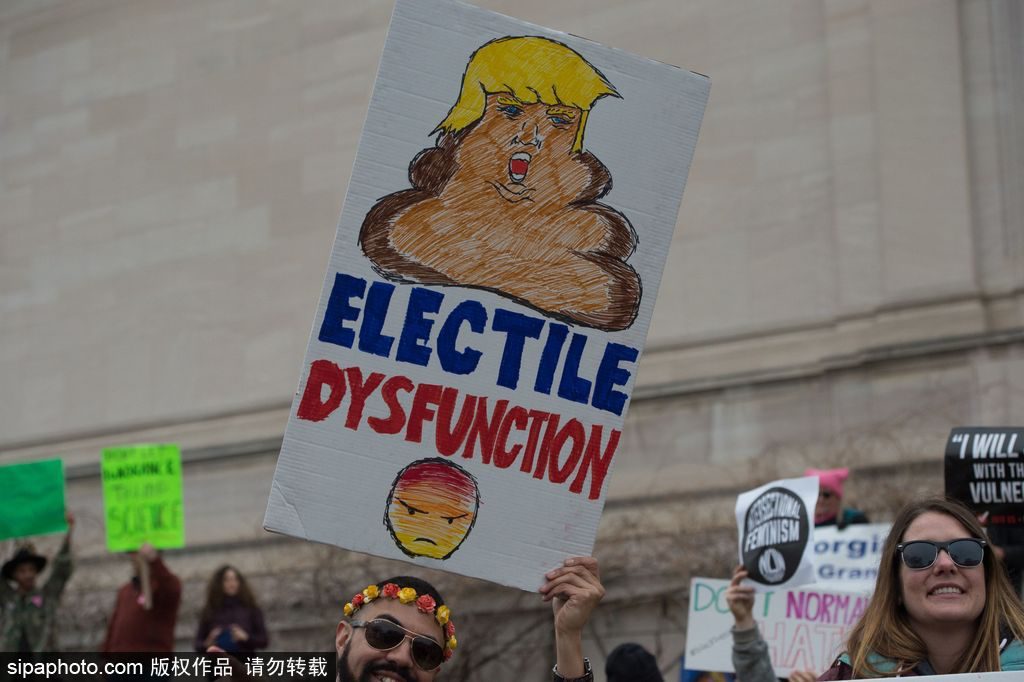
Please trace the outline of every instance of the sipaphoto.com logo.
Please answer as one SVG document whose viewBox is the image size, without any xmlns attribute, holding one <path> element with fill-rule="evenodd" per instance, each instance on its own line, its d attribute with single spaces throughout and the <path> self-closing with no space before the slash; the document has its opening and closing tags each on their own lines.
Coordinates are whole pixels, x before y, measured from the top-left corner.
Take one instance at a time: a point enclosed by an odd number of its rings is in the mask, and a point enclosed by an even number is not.
<svg viewBox="0 0 1024 682">
<path fill-rule="evenodd" d="M 762 584 L 772 585 L 782 583 L 792 577 L 797 570 L 809 540 L 810 530 L 809 516 L 806 507 L 800 497 L 790 490 L 782 487 L 775 487 L 769 489 L 756 498 L 747 509 L 741 542 L 743 561 L 751 579 Z"/>
</svg>

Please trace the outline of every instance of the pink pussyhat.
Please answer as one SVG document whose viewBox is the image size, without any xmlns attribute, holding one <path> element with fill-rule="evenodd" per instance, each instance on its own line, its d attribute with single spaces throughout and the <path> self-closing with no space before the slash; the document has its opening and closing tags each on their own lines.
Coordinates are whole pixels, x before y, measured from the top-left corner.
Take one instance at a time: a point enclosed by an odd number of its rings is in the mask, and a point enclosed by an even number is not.
<svg viewBox="0 0 1024 682">
<path fill-rule="evenodd" d="M 808 468 L 804 473 L 805 476 L 818 476 L 820 488 L 831 490 L 839 498 L 843 498 L 843 483 L 849 476 L 849 468 L 842 468 L 823 470 Z"/>
</svg>

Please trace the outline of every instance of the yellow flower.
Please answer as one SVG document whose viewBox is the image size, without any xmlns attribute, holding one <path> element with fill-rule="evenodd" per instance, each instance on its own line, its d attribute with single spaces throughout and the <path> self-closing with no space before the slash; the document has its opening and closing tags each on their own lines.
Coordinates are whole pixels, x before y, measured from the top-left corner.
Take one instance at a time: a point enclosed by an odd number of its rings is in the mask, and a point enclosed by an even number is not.
<svg viewBox="0 0 1024 682">
<path fill-rule="evenodd" d="M 371 601 L 375 599 L 379 596 L 379 588 L 375 585 L 370 585 L 363 590 L 363 594 L 367 601 Z"/>
<path fill-rule="evenodd" d="M 450 609 L 446 606 L 443 605 L 437 608 L 436 615 L 436 620 L 440 626 L 444 626 L 448 622 L 450 615 Z"/>
<path fill-rule="evenodd" d="M 452 650 L 455 650 L 457 646 L 457 639 L 453 636 L 448 639 L 447 643 L 447 647 Z"/>
<path fill-rule="evenodd" d="M 409 604 L 417 599 L 417 595 L 416 590 L 410 587 L 400 589 L 398 596 L 401 604 Z"/>
<path fill-rule="evenodd" d="M 345 616 L 350 618 L 355 609 L 351 603 L 345 603 L 343 610 Z"/>
</svg>

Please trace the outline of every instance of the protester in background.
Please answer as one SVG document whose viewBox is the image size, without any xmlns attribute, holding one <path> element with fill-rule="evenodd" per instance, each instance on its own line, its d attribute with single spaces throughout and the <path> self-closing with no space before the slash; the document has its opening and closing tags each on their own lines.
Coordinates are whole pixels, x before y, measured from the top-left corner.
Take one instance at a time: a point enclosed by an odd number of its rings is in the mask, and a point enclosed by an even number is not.
<svg viewBox="0 0 1024 682">
<path fill-rule="evenodd" d="M 194 644 L 197 651 L 204 651 L 214 645 L 227 652 L 240 652 L 247 653 L 268 647 L 268 638 L 264 623 L 263 613 L 257 605 L 247 582 L 242 574 L 233 566 L 225 565 L 217 569 L 208 585 L 206 602 L 201 613 Z"/>
<path fill-rule="evenodd" d="M 733 639 L 732 660 L 737 679 L 743 682 L 776 682 L 777 678 L 771 663 L 767 644 L 764 640 L 752 615 L 755 601 L 755 588 L 741 583 L 749 574 L 741 564 L 734 569 L 733 576 L 725 594 L 727 603 L 734 618 L 734 625 L 731 630 Z M 794 671 L 789 678 L 789 682 L 814 682 L 816 675 L 809 671 Z"/>
<path fill-rule="evenodd" d="M 181 582 L 167 567 L 159 554 L 152 546 L 146 543 L 136 552 L 130 554 L 134 572 L 132 579 L 120 588 L 101 649 L 102 652 L 139 652 L 168 653 L 174 651 L 174 629 L 181 597 Z"/>
<path fill-rule="evenodd" d="M 71 537 L 75 519 L 72 514 L 66 513 L 68 531 L 54 561 L 50 576 L 41 588 L 37 587 L 37 578 L 47 564 L 47 559 L 36 553 L 30 544 L 19 547 L 12 558 L 5 563 L 0 571 L 3 578 L 0 582 L 0 612 L 2 616 L 2 638 L 0 642 L 0 650 L 21 653 L 36 653 L 56 650 L 55 620 L 60 598 L 73 569 L 71 550 Z M 16 586 L 12 588 L 8 581 L 14 582 Z"/>
<path fill-rule="evenodd" d="M 664 682 L 657 663 L 657 659 L 641 645 L 634 643 L 624 643 L 613 649 L 606 660 L 605 671 L 607 682 Z"/>
<path fill-rule="evenodd" d="M 841 530 L 852 524 L 864 524 L 869 522 L 868 517 L 861 511 L 843 506 L 843 485 L 849 474 L 849 468 L 843 468 L 824 470 L 809 468 L 804 472 L 804 476 L 817 476 L 819 480 L 819 495 L 815 510 L 815 527 L 836 525 Z"/>
<path fill-rule="evenodd" d="M 876 587 L 864 614 L 848 635 L 846 651 L 819 680 L 842 680 L 866 677 L 923 675 L 1018 670 L 1024 670 L 1024 608 L 1011 588 L 1000 560 L 986 544 L 984 531 L 972 512 L 959 502 L 938 497 L 909 503 L 898 514 L 883 547 Z"/>
<path fill-rule="evenodd" d="M 1024 575 L 1024 528 L 1013 526 L 987 526 L 989 513 L 986 512 L 978 517 L 980 523 L 985 526 L 989 542 L 993 551 L 1002 561 L 1006 569 L 1012 587 L 1019 596 L 1024 596 L 1024 585 L 1022 579 Z"/>
<path fill-rule="evenodd" d="M 336 647 L 339 682 L 352 682 L 382 678 L 421 682 L 430 682 L 438 676 L 445 660 L 451 657 L 457 645 L 453 613 L 437 590 L 425 581 L 410 576 L 399 576 L 371 584 L 344 605 L 345 617 L 336 628 Z M 556 643 L 556 665 L 552 675 L 555 682 L 585 682 L 594 680 L 589 663 L 582 655 L 582 632 L 593 610 L 605 593 L 600 582 L 598 564 L 592 557 L 569 558 L 559 567 L 546 574 L 547 582 L 539 589 L 544 600 L 552 602 Z"/>
</svg>

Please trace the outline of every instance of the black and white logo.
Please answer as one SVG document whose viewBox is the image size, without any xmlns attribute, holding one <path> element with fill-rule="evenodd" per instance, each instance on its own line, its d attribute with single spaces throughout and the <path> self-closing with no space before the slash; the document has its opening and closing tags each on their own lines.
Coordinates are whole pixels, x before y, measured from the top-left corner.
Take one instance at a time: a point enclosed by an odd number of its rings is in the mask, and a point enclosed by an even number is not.
<svg viewBox="0 0 1024 682">
<path fill-rule="evenodd" d="M 769 585 L 782 583 L 790 579 L 798 569 L 809 539 L 810 524 L 807 509 L 800 497 L 790 490 L 782 487 L 773 487 L 764 492 L 751 503 L 746 512 L 742 541 L 743 562 L 752 580 Z"/>
</svg>

